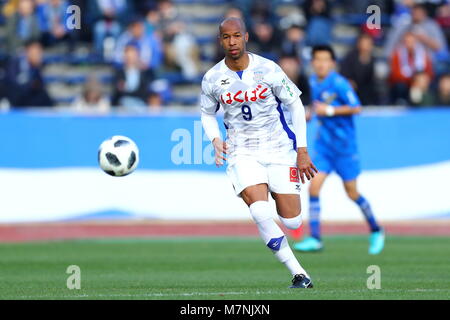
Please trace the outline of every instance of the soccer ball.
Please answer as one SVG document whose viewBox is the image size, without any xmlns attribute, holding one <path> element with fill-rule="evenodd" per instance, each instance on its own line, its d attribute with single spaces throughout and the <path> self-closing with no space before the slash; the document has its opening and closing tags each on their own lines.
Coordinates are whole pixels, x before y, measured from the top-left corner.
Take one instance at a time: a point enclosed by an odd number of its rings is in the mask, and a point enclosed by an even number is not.
<svg viewBox="0 0 450 320">
<path fill-rule="evenodd" d="M 130 138 L 123 136 L 113 136 L 102 143 L 99 148 L 98 155 L 98 161 L 102 170 L 108 174 L 114 176 L 124 176 L 133 172 L 137 167 L 139 160 L 139 150 L 137 146 Z"/>
</svg>

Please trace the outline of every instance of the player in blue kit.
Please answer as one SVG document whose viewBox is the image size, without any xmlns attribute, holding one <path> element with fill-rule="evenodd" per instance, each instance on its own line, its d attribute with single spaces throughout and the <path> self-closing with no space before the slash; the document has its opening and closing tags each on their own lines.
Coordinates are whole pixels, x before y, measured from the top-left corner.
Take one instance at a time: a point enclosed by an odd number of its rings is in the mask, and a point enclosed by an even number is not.
<svg viewBox="0 0 450 320">
<path fill-rule="evenodd" d="M 333 49 L 329 46 L 322 45 L 312 48 L 312 65 L 315 74 L 310 77 L 310 84 L 313 103 L 311 113 L 316 114 L 319 125 L 314 147 L 313 160 L 319 172 L 312 180 L 309 188 L 310 202 L 309 222 L 311 235 L 295 245 L 294 249 L 300 251 L 320 251 L 323 247 L 320 229 L 320 209 L 319 196 L 320 190 L 329 173 L 334 171 L 342 178 L 345 190 L 350 199 L 354 201 L 360 208 L 371 230 L 369 254 L 377 254 L 381 252 L 384 246 L 384 230 L 377 224 L 369 202 L 357 190 L 357 178 L 360 173 L 360 167 L 353 115 L 360 113 L 361 109 L 360 102 L 349 82 L 342 76 L 335 71 L 335 55 Z"/>
</svg>

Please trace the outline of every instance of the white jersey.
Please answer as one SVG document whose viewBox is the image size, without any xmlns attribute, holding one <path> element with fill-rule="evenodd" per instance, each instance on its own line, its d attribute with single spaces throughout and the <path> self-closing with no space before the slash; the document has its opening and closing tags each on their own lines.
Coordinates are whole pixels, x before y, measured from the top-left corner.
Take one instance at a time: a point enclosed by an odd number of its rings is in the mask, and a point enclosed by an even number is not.
<svg viewBox="0 0 450 320">
<path fill-rule="evenodd" d="M 225 63 L 224 59 L 211 68 L 204 76 L 202 81 L 201 108 L 202 112 L 214 115 L 222 107 L 224 111 L 224 124 L 227 130 L 227 143 L 229 147 L 229 158 L 239 155 L 247 155 L 285 153 L 295 149 L 295 135 L 287 124 L 282 104 L 289 105 L 299 99 L 301 92 L 276 63 L 255 54 L 249 53 L 249 65 L 244 71 L 236 72 L 229 69 Z"/>
</svg>

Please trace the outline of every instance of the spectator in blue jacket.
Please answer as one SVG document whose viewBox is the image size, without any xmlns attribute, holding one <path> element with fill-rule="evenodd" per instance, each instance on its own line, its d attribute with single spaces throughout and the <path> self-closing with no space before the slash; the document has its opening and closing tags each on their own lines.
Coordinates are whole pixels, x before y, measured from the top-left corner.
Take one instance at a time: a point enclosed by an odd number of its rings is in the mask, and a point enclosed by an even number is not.
<svg viewBox="0 0 450 320">
<path fill-rule="evenodd" d="M 66 0 L 50 0 L 46 1 L 42 1 L 37 5 L 36 10 L 40 25 L 40 28 L 43 32 L 43 43 L 47 46 L 51 46 L 63 42 L 67 42 L 69 45 L 69 49 L 73 49 L 74 46 L 71 31 L 67 26 L 69 15 L 67 11 L 69 4 Z"/>
<path fill-rule="evenodd" d="M 107 60 L 111 58 L 111 54 L 115 41 L 119 36 L 121 32 L 121 22 L 124 18 L 123 17 L 128 11 L 127 2 L 124 0 L 96 0 L 97 6 L 100 13 L 100 19 L 94 24 L 94 44 L 95 52 L 103 57 Z"/>
<path fill-rule="evenodd" d="M 305 0 L 302 6 L 307 20 L 306 35 L 306 44 L 310 46 L 321 45 L 326 44 L 330 44 L 332 37 L 332 23 L 330 11 L 331 11 L 329 1 L 325 0 Z"/>
<path fill-rule="evenodd" d="M 161 42 L 155 34 L 147 34 L 145 31 L 145 26 L 143 18 L 139 17 L 133 17 L 130 22 L 125 32 L 121 34 L 117 41 L 114 58 L 114 62 L 119 66 L 123 65 L 124 61 L 124 57 L 125 47 L 130 44 L 133 44 L 138 50 L 141 68 L 148 69 L 156 69 L 160 67 L 163 58 Z"/>
</svg>

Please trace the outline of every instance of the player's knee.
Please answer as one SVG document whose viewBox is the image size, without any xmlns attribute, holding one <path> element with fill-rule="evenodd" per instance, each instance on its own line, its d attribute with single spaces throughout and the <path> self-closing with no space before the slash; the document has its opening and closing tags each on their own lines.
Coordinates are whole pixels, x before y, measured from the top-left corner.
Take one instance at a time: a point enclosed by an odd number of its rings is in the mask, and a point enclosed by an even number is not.
<svg viewBox="0 0 450 320">
<path fill-rule="evenodd" d="M 290 218 L 285 218 L 280 216 L 280 219 L 286 228 L 294 230 L 299 228 L 302 224 L 302 218 L 300 214 L 299 213 L 296 217 Z"/>
<path fill-rule="evenodd" d="M 347 195 L 351 200 L 356 201 L 359 197 L 359 193 L 355 190 L 346 190 Z"/>
</svg>

